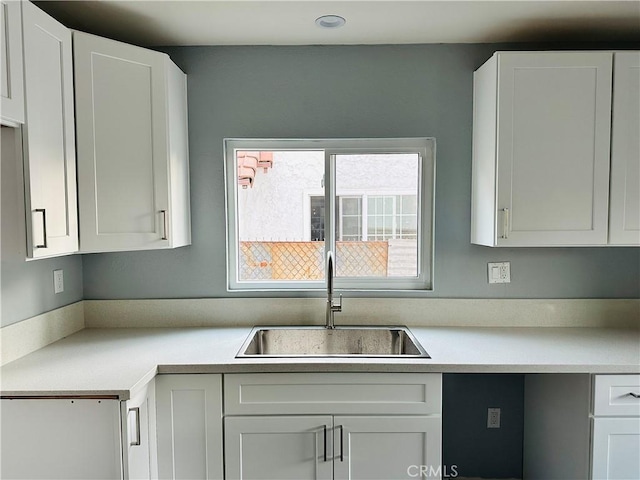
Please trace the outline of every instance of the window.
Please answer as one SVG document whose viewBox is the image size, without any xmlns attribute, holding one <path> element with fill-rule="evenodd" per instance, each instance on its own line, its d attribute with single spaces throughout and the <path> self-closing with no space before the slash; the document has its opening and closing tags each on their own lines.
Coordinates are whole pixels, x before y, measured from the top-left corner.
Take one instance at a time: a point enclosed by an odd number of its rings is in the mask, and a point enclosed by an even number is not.
<svg viewBox="0 0 640 480">
<path fill-rule="evenodd" d="M 362 197 L 352 196 L 337 196 L 337 202 L 338 208 L 336 218 L 336 239 L 343 241 L 363 241 L 362 214 Z"/>
<path fill-rule="evenodd" d="M 324 241 L 325 237 L 324 227 L 325 215 L 325 200 L 324 196 L 310 196 L 310 241 Z"/>
<path fill-rule="evenodd" d="M 330 248 L 336 255 L 336 287 L 344 289 L 431 289 L 432 268 L 434 173 L 434 139 L 367 139 L 281 140 L 225 139 L 227 206 L 227 237 L 228 285 L 230 290 L 309 290 L 325 288 L 325 252 Z"/>
</svg>

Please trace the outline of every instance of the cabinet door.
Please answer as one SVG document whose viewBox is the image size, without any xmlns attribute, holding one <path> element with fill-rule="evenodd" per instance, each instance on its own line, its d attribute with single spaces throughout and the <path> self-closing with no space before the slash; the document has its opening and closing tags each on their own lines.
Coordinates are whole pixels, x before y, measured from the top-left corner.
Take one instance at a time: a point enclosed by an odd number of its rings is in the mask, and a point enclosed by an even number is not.
<svg viewBox="0 0 640 480">
<path fill-rule="evenodd" d="M 134 480 L 148 480 L 157 477 L 156 455 L 155 408 L 155 383 L 153 380 L 132 398 L 121 405 L 122 409 L 123 427 L 122 432 L 123 438 L 124 478 Z"/>
<path fill-rule="evenodd" d="M 23 129 L 23 146 L 27 219 L 27 256 L 34 258 L 46 257 L 72 253 L 78 251 L 76 180 L 72 51 L 71 34 L 68 29 L 29 2 L 22 2 L 26 107 L 26 123 Z"/>
<path fill-rule="evenodd" d="M 1 433 L 1 448 L 0 477 L 8 479 L 115 479 L 122 478 L 120 439 L 120 419 L 119 400 L 60 399 L 1 399 L 2 421 L 0 425 Z"/>
<path fill-rule="evenodd" d="M 225 459 L 226 479 L 259 480 L 292 480 L 331 479 L 333 466 L 330 453 L 332 416 L 287 416 L 251 417 L 225 417 Z"/>
<path fill-rule="evenodd" d="M 168 59 L 165 54 L 74 31 L 75 80 L 78 134 L 78 175 L 81 235 L 81 252 L 92 252 L 164 248 L 169 247 L 169 219 L 167 85 L 166 63 Z"/>
<path fill-rule="evenodd" d="M 394 416 L 377 416 L 359 417 L 335 416 L 334 421 L 334 465 L 335 479 L 388 480 L 396 479 L 425 478 L 438 479 L 447 474 L 455 476 L 455 472 L 443 471 L 441 465 L 441 416 L 402 417 Z"/>
<path fill-rule="evenodd" d="M 615 53 L 614 61 L 613 109 L 612 126 L 611 181 L 610 208 L 609 243 L 617 245 L 640 245 L 640 142 L 638 138 L 640 134 L 640 51 Z"/>
<path fill-rule="evenodd" d="M 600 245 L 607 243 L 610 140 L 612 52 L 527 52 L 500 54 L 498 62 L 497 207 L 497 245 L 504 246 Z"/>
<path fill-rule="evenodd" d="M 186 479 L 190 480 L 203 479 L 223 479 L 222 432 L 222 376 L 215 374 L 206 375 L 160 375 L 156 377 L 156 406 L 158 454 L 158 472 L 161 479 Z"/>
<path fill-rule="evenodd" d="M 625 418 L 595 418 L 593 431 L 592 480 L 637 480 L 640 476 L 640 417 L 629 417 Z"/>
<path fill-rule="evenodd" d="M 0 107 L 2 122 L 11 125 L 15 123 L 24 123 L 23 51 L 22 35 L 21 2 L 17 1 L 8 1 L 2 0 L 0 4 L 0 60 L 1 66 L 0 89 Z"/>
</svg>

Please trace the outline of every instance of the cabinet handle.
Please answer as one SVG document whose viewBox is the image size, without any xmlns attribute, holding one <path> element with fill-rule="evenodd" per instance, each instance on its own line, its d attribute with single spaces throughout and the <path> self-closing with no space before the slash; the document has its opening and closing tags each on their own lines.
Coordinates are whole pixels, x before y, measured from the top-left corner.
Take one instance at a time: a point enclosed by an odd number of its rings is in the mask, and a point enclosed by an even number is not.
<svg viewBox="0 0 640 480">
<path fill-rule="evenodd" d="M 630 392 L 627 394 L 633 397 L 633 398 L 640 399 L 640 394 L 634 393 L 635 392 Z"/>
<path fill-rule="evenodd" d="M 510 222 L 509 213 L 509 208 L 504 208 L 503 210 L 502 208 L 503 216 L 503 231 L 502 238 L 504 239 L 508 239 L 509 231 L 509 220 Z"/>
<path fill-rule="evenodd" d="M 342 462 L 344 461 L 344 457 L 343 438 L 343 425 L 339 425 L 338 427 L 340 430 L 340 462 Z"/>
<path fill-rule="evenodd" d="M 328 426 L 324 425 L 324 448 L 324 462 L 327 462 L 328 457 L 327 452 L 327 427 Z"/>
<path fill-rule="evenodd" d="M 35 248 L 47 248 L 48 246 L 47 242 L 46 223 L 47 225 L 46 218 L 46 209 L 35 209 L 34 212 L 41 213 L 42 213 L 43 223 L 43 237 L 44 241 L 43 244 L 37 244 L 36 243 Z"/>
<path fill-rule="evenodd" d="M 161 213 L 163 217 L 163 234 L 161 238 L 161 240 L 168 240 L 168 234 L 167 215 L 167 211 L 165 210 L 160 210 Z"/>
<path fill-rule="evenodd" d="M 136 416 L 136 434 L 134 442 L 130 442 L 130 446 L 137 446 L 141 445 L 140 418 L 140 409 L 139 407 L 129 408 L 129 413 L 133 412 Z"/>
</svg>

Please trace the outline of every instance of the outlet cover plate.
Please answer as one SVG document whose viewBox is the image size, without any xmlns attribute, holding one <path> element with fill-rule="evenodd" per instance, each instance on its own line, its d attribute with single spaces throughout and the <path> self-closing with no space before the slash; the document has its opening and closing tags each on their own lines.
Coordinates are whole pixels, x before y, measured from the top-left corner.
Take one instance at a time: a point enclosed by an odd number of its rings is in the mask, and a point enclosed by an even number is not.
<svg viewBox="0 0 640 480">
<path fill-rule="evenodd" d="M 487 428 L 500 428 L 500 418 L 501 412 L 500 408 L 488 408 L 487 424 Z"/>
<path fill-rule="evenodd" d="M 57 294 L 64 292 L 64 283 L 63 270 L 59 269 L 61 270 L 54 270 L 53 275 L 54 273 L 54 293 Z"/>
<path fill-rule="evenodd" d="M 488 264 L 488 280 L 489 284 L 502 283 L 510 283 L 510 262 L 493 262 Z"/>
</svg>

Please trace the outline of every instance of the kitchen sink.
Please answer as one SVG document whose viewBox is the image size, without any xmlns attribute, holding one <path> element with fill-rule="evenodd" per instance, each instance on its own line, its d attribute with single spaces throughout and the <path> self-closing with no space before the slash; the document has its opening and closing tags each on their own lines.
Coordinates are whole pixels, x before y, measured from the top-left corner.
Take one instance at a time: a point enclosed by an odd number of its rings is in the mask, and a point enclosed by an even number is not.
<svg viewBox="0 0 640 480">
<path fill-rule="evenodd" d="M 394 357 L 414 357 L 431 358 L 407 327 L 350 326 L 330 328 L 318 326 L 282 326 L 254 327 L 236 357 L 240 358 L 251 357 Z"/>
</svg>

